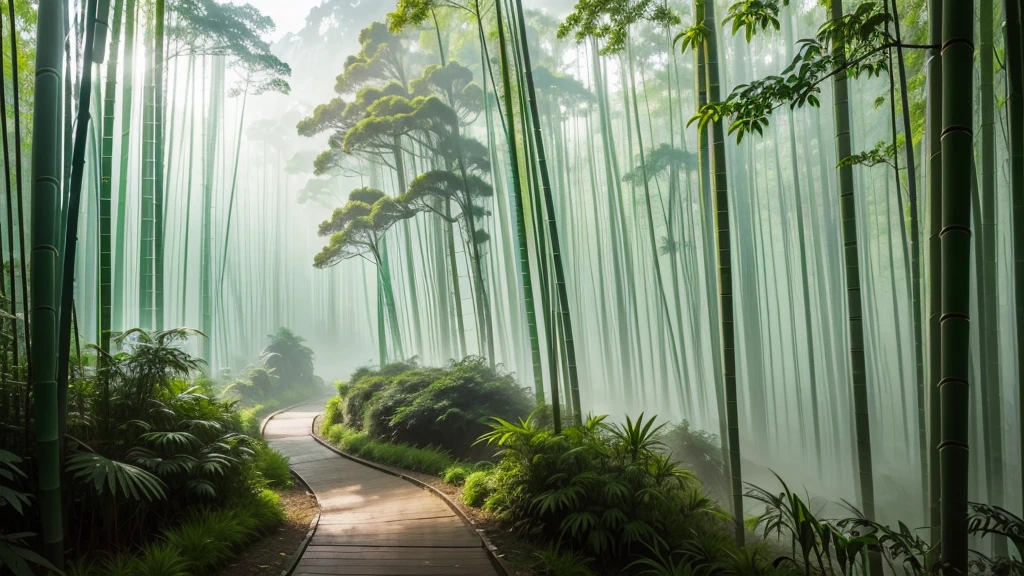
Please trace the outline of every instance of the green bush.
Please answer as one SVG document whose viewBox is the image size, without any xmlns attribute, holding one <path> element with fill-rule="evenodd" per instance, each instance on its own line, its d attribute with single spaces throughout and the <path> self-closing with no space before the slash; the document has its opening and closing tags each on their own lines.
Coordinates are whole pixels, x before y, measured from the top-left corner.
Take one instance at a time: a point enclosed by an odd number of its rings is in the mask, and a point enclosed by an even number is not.
<svg viewBox="0 0 1024 576">
<path fill-rule="evenodd" d="M 538 425 L 532 416 L 515 423 L 495 418 L 491 431 L 481 438 L 498 447 L 501 459 L 489 475 L 493 493 L 483 497 L 476 485 L 486 486 L 484 479 L 472 474 L 467 480 L 463 497 L 478 504 L 485 497 L 485 507 L 532 536 L 563 543 L 570 549 L 593 556 L 603 564 L 620 564 L 633 555 L 645 553 L 651 545 L 675 550 L 695 530 L 722 530 L 709 519 L 720 513 L 714 502 L 703 496 L 693 473 L 670 461 L 659 438 L 661 429 L 642 415 L 635 421 L 628 418 L 624 424 L 607 424 L 603 417 L 591 417 L 582 425 L 565 428 L 560 435 Z"/>
<path fill-rule="evenodd" d="M 592 560 L 577 552 L 551 547 L 537 554 L 544 574 L 551 576 L 593 576 L 594 572 L 588 567 Z"/>
<path fill-rule="evenodd" d="M 256 446 L 252 462 L 253 467 L 266 479 L 268 487 L 279 488 L 290 488 L 293 484 L 290 468 L 289 459 L 262 441 Z"/>
<path fill-rule="evenodd" d="M 464 484 L 467 477 L 475 471 L 473 466 L 458 464 L 447 468 L 442 475 L 442 479 L 445 483 L 457 486 Z"/>
<path fill-rule="evenodd" d="M 343 417 L 342 398 L 339 396 L 334 396 L 329 399 L 326 404 L 324 413 L 321 422 L 324 427 L 338 424 L 343 422 Z"/>
<path fill-rule="evenodd" d="M 479 471 L 473 473 L 466 477 L 463 488 L 462 499 L 465 504 L 472 507 L 482 507 L 487 500 L 494 492 L 494 481 L 490 472 L 484 471 Z"/>
<path fill-rule="evenodd" d="M 135 576 L 190 576 L 195 573 L 191 564 L 183 554 L 182 550 L 173 544 L 165 542 L 159 542 L 145 547 L 141 555 L 132 562 L 131 573 Z"/>
<path fill-rule="evenodd" d="M 408 362 L 387 365 L 378 370 L 363 368 L 356 371 L 348 383 L 338 385 L 343 421 L 348 427 L 368 434 L 373 438 L 423 447 L 439 446 L 461 458 L 483 459 L 493 454 L 486 446 L 474 446 L 472 441 L 486 430 L 486 419 L 492 416 L 513 419 L 525 416 L 532 408 L 533 402 L 527 389 L 519 386 L 511 375 L 491 368 L 483 358 L 468 357 L 443 368 L 422 368 Z M 331 411 L 332 423 L 338 413 Z"/>
<path fill-rule="evenodd" d="M 718 435 L 702 430 L 692 429 L 688 421 L 683 422 L 668 429 L 661 435 L 662 448 L 673 460 L 681 463 L 691 470 L 716 497 L 723 498 L 730 496 L 729 480 L 726 476 L 722 456 L 721 446 Z"/>
</svg>

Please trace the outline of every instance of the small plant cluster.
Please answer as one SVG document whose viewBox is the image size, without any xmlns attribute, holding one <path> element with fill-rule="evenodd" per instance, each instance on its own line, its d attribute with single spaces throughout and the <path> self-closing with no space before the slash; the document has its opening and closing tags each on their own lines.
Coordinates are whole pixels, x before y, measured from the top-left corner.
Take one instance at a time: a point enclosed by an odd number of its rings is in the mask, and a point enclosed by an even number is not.
<svg viewBox="0 0 1024 576">
<path fill-rule="evenodd" d="M 222 397 L 234 400 L 247 407 L 256 408 L 255 413 L 269 412 L 276 408 L 311 398 L 326 391 L 323 381 L 313 373 L 314 352 L 304 344 L 305 340 L 287 328 L 282 327 L 274 334 L 268 336 L 270 342 L 261 352 L 256 362 L 250 366 L 237 378 L 228 383 L 221 392 Z"/>
<path fill-rule="evenodd" d="M 491 455 L 485 447 L 474 446 L 474 439 L 487 430 L 487 417 L 494 416 L 513 420 L 529 413 L 533 404 L 528 391 L 517 384 L 513 376 L 490 367 L 483 358 L 468 357 L 442 368 L 421 368 L 411 362 L 390 364 L 378 369 L 363 368 L 355 372 L 349 382 L 338 385 L 339 398 L 325 419 L 325 424 L 343 423 L 352 431 L 363 433 L 371 439 L 420 447 L 434 447 L 449 452 L 457 458 L 479 460 Z"/>
</svg>

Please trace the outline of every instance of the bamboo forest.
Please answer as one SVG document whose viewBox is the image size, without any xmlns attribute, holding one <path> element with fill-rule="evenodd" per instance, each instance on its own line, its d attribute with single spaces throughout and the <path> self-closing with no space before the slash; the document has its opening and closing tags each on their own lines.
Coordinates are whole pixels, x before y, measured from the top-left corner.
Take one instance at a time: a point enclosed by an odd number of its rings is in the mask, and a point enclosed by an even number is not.
<svg viewBox="0 0 1024 576">
<path fill-rule="evenodd" d="M 1017 0 L 0 0 L 0 576 L 500 575 L 505 576 L 913 576 L 1024 573 L 1024 6 Z"/>
</svg>

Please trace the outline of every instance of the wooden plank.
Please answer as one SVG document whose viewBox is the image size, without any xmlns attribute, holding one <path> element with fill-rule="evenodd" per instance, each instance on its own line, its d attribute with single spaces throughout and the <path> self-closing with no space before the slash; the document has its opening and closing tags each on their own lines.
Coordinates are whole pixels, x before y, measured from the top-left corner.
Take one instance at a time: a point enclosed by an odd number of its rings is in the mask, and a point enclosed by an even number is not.
<svg viewBox="0 0 1024 576">
<path fill-rule="evenodd" d="M 316 495 L 321 507 L 319 526 L 293 573 L 297 575 L 480 576 L 497 575 L 476 532 L 434 494 L 404 480 L 341 457 L 320 445 L 309 436 L 312 422 L 321 409 L 320 404 L 309 404 L 277 415 L 267 423 L 265 434 L 270 444 L 290 458 L 292 468 L 301 475 Z"/>
</svg>

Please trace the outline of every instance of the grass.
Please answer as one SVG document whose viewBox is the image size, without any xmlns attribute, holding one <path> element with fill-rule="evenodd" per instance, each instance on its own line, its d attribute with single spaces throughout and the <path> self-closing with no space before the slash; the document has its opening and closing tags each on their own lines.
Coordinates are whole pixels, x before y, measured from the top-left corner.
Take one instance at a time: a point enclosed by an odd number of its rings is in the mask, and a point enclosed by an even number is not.
<svg viewBox="0 0 1024 576">
<path fill-rule="evenodd" d="M 253 458 L 253 465 L 265 478 L 269 487 L 278 488 L 289 488 L 294 484 L 290 473 L 289 460 L 279 452 L 265 444 L 259 443 L 256 448 Z"/>
<path fill-rule="evenodd" d="M 465 463 L 459 461 L 445 451 L 430 447 L 420 448 L 405 444 L 394 444 L 374 439 L 365 433 L 355 431 L 342 424 L 329 424 L 322 427 L 321 434 L 334 446 L 352 455 L 379 463 L 441 477 L 451 468 L 466 467 Z"/>
<path fill-rule="evenodd" d="M 467 505 L 476 508 L 483 506 L 495 489 L 491 472 L 487 471 L 477 471 L 465 478 L 465 483 L 463 488 L 462 497 L 463 502 Z"/>
<path fill-rule="evenodd" d="M 98 565 L 94 562 L 85 561 L 74 564 L 68 570 L 68 575 L 79 576 L 120 575 L 129 576 L 187 576 L 212 573 L 229 559 L 246 543 L 279 525 L 286 519 L 278 494 L 270 490 L 263 490 L 249 498 L 221 509 L 205 508 L 197 510 L 175 527 L 162 531 L 160 538 L 143 547 L 134 556 L 124 553 L 113 555 Z"/>
</svg>

